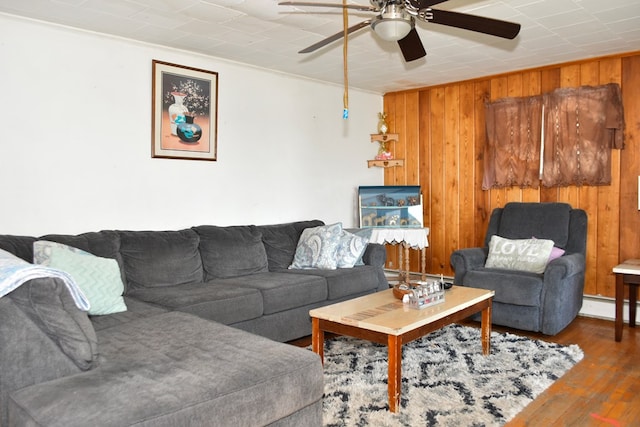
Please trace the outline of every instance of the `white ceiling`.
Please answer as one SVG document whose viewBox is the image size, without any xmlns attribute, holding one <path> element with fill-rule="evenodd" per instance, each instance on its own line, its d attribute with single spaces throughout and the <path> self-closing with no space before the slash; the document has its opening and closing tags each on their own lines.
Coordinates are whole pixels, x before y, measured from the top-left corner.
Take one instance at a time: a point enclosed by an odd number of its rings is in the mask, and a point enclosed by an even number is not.
<svg viewBox="0 0 640 427">
<path fill-rule="evenodd" d="M 574 60 L 640 50 L 640 0 L 451 0 L 434 7 L 521 23 L 523 29 L 513 41 L 419 21 L 416 26 L 427 51 L 427 57 L 405 64 L 396 42 L 383 42 L 367 27 L 351 35 L 348 44 L 349 86 L 379 93 L 421 87 Z M 343 85 L 343 43 L 336 42 L 311 54 L 297 54 L 300 50 L 342 30 L 342 9 L 278 6 L 278 0 L 0 0 L 0 12 L 36 19 L 200 53 L 269 69 Z M 372 17 L 373 13 L 350 11 L 349 26 Z M 369 5 L 365 0 L 355 1 L 347 3 Z M 3 39 L 11 36 L 0 32 Z"/>
</svg>

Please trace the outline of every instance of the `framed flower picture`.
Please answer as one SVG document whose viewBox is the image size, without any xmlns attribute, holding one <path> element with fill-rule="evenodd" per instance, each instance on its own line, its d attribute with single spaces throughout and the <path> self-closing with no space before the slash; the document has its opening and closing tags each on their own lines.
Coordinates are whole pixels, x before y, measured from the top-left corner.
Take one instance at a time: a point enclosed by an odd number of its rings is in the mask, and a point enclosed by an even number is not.
<svg viewBox="0 0 640 427">
<path fill-rule="evenodd" d="M 217 161 L 217 106 L 218 74 L 215 72 L 154 60 L 152 60 L 152 157 L 157 158 L 204 160 Z"/>
</svg>

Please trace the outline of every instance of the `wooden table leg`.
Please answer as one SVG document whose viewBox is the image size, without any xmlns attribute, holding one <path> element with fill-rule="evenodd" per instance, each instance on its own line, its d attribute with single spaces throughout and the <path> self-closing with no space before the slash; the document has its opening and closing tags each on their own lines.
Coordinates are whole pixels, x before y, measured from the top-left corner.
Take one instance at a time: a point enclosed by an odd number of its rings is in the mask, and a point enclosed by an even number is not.
<svg viewBox="0 0 640 427">
<path fill-rule="evenodd" d="M 312 351 L 319 355 L 322 363 L 324 364 L 324 331 L 320 327 L 318 318 L 312 318 Z"/>
<path fill-rule="evenodd" d="M 389 406 L 390 412 L 398 412 L 400 403 L 401 386 L 402 342 L 401 337 L 390 335 L 388 337 L 388 386 Z"/>
<path fill-rule="evenodd" d="M 490 345 L 492 321 L 492 308 L 491 304 L 482 310 L 481 327 L 481 332 L 482 350 L 484 355 L 490 355 Z"/>
<path fill-rule="evenodd" d="M 409 274 L 410 268 L 409 245 L 405 243 L 403 244 L 404 250 L 404 257 L 405 267 L 404 269 L 407 283 L 410 283 L 410 272 Z"/>
<path fill-rule="evenodd" d="M 426 247 L 421 249 L 421 279 L 422 281 L 426 281 Z"/>
<path fill-rule="evenodd" d="M 623 322 L 623 314 L 624 292 L 624 283 L 622 274 L 616 274 L 616 280 L 615 303 L 615 341 L 621 341 L 622 336 Z"/>
<path fill-rule="evenodd" d="M 400 283 L 408 283 L 408 279 L 406 276 L 406 272 L 407 271 L 403 272 L 403 244 L 399 244 L 398 247 L 398 266 L 399 278 L 398 278 Z"/>
<path fill-rule="evenodd" d="M 636 312 L 637 296 L 637 292 L 638 284 L 629 284 L 629 328 L 635 328 L 636 320 Z"/>
</svg>

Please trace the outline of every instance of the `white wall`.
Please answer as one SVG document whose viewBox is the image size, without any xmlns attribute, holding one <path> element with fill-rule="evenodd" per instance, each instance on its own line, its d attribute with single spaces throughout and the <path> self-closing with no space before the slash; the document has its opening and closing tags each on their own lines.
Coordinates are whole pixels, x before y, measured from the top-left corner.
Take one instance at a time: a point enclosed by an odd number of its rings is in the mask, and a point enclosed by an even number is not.
<svg viewBox="0 0 640 427">
<path fill-rule="evenodd" d="M 342 221 L 345 226 L 357 226 L 355 193 L 358 185 L 383 185 L 383 170 L 367 168 L 366 160 L 374 156 L 378 147 L 370 143 L 369 134 L 375 132 L 378 112 L 382 110 L 382 95 L 352 90 L 349 94 L 350 119 L 342 120 L 343 88 L 176 50 L 0 15 L 0 122 L 0 234 L 77 233 L 102 229 L 173 229 L 200 224 L 263 224 L 317 218 L 329 222 Z M 219 72 L 218 124 L 218 158 L 216 162 L 151 158 L 151 68 L 153 59 Z"/>
</svg>

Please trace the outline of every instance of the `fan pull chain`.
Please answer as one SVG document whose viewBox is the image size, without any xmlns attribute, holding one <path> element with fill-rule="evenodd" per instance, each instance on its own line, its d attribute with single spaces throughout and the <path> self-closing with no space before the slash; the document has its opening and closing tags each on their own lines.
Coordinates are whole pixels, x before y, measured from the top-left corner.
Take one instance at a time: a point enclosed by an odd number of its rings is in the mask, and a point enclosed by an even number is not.
<svg viewBox="0 0 640 427">
<path fill-rule="evenodd" d="M 348 13 L 346 8 L 347 4 L 346 0 L 343 0 L 343 27 L 344 33 L 343 56 L 344 84 L 343 107 L 343 119 L 348 119 L 349 112 L 348 109 L 348 69 L 347 65 L 348 43 Z"/>
</svg>

